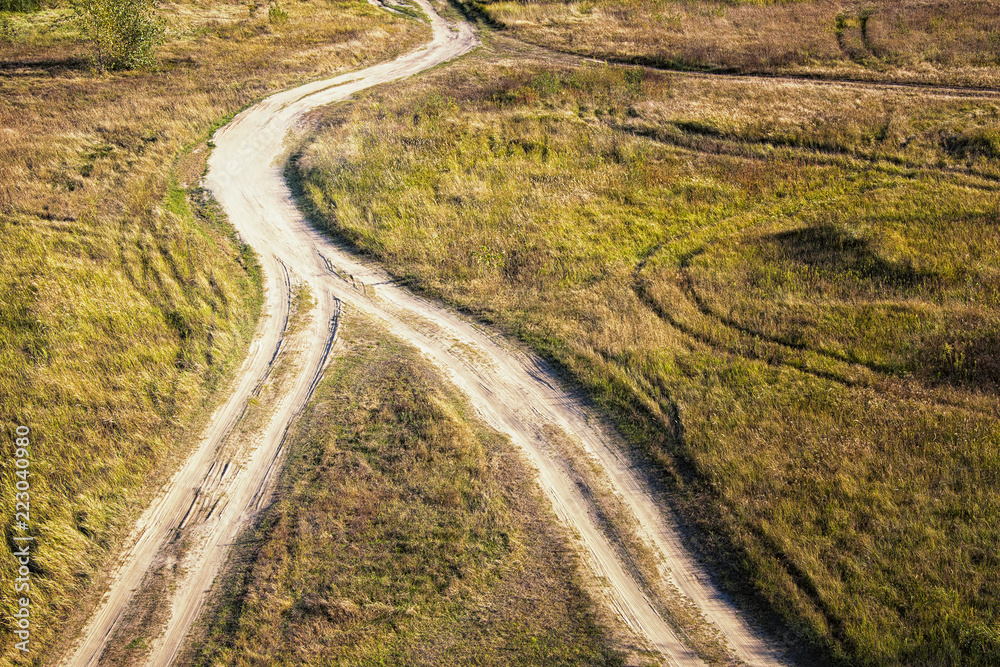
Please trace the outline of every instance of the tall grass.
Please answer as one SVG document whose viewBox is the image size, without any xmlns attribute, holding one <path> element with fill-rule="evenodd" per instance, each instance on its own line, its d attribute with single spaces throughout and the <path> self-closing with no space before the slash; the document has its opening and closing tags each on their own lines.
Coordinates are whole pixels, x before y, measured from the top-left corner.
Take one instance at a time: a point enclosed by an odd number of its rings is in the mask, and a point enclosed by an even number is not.
<svg viewBox="0 0 1000 667">
<path fill-rule="evenodd" d="M 97 75 L 85 65 L 85 48 L 65 4 L 26 14 L 3 15 L 0 61 L 0 336 L 0 420 L 4 461 L 11 460 L 15 425 L 30 426 L 34 439 L 30 520 L 37 547 L 33 557 L 31 659 L 41 661 L 62 646 L 95 603 L 101 579 L 139 510 L 191 442 L 248 346 L 259 311 L 261 286 L 256 260 L 196 185 L 204 166 L 207 136 L 217 123 L 268 92 L 363 61 L 384 58 L 424 38 L 426 26 L 391 16 L 363 2 L 304 2 L 288 8 L 289 23 L 274 27 L 239 3 L 180 3 L 163 6 L 168 36 L 156 71 L 124 75 Z M 0 474 L 0 525 L 9 537 L 14 519 L 14 468 L 5 463 Z M 0 608 L 0 663 L 10 665 L 16 653 L 11 632 L 12 590 L 6 588 Z M 16 571 L 10 551 L 2 552 L 0 565 L 6 573 Z"/>
<path fill-rule="evenodd" d="M 39 3 L 33 0 L 3 0 L 0 3 L 0 12 L 28 12 L 39 9 Z"/>
<path fill-rule="evenodd" d="M 320 114 L 321 128 L 295 161 L 297 186 L 317 222 L 383 261 L 400 279 L 513 332 L 560 366 L 611 413 L 639 459 L 656 468 L 699 548 L 731 590 L 817 651 L 816 661 L 857 665 L 990 664 L 1000 659 L 995 601 L 1000 562 L 991 555 L 998 537 L 1000 434 L 996 419 L 1000 321 L 997 164 L 987 153 L 958 152 L 949 138 L 987 132 L 999 110 L 996 102 L 934 97 L 920 91 L 746 81 L 715 82 L 633 68 L 560 65 L 528 58 L 521 49 L 517 60 L 488 52 L 413 82 L 396 84 Z"/>
</svg>

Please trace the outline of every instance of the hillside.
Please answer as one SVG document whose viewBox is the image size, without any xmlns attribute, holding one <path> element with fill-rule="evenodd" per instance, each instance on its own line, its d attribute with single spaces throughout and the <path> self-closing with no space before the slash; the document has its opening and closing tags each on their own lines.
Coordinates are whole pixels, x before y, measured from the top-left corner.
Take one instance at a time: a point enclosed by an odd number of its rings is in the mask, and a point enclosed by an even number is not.
<svg viewBox="0 0 1000 667">
<path fill-rule="evenodd" d="M 643 465 L 652 466 L 690 529 L 691 543 L 765 621 L 779 618 L 828 662 L 858 665 L 992 664 L 1000 654 L 995 634 L 998 561 L 991 555 L 997 538 L 998 395 L 1000 323 L 996 125 L 1000 99 L 932 89 L 685 75 L 556 59 L 495 36 L 492 49 L 414 82 L 396 84 L 326 112 L 294 163 L 301 193 L 319 223 L 385 264 L 401 280 L 515 334 L 555 363 L 613 416 Z"/>
<path fill-rule="evenodd" d="M 204 664 L 647 664 L 669 657 L 687 664 L 802 664 L 915 666 L 1000 664 L 1000 487 L 1000 4 L 993 2 L 690 0 L 455 0 L 440 12 L 478 22 L 483 49 L 468 27 L 433 23 L 438 54 L 415 50 L 430 38 L 427 4 L 389 8 L 355 0 L 304 0 L 293 4 L 186 1 L 160 4 L 167 36 L 152 70 L 97 73 L 70 5 L 53 1 L 34 11 L 0 13 L 0 315 L 3 526 L 6 536 L 32 535 L 32 656 L 16 658 L 12 595 L 3 596 L 0 664 L 51 664 L 99 603 L 137 518 L 211 426 L 228 434 L 216 406 L 238 411 L 235 445 L 187 479 L 253 470 L 254 512 L 237 509 L 231 486 L 218 492 L 250 530 L 238 541 L 220 530 L 213 568 L 236 547 L 181 662 Z M 110 639 L 94 633 L 103 664 L 138 664 L 152 650 L 176 582 L 193 615 L 212 578 L 193 579 L 166 545 L 135 596 L 119 581 L 129 613 Z M 201 496 L 198 517 L 162 527 L 200 560 L 196 537 L 217 507 Z M 244 404 L 245 360 L 271 364 Z M 28 475 L 32 508 L 27 530 L 17 525 L 16 501 Z M 32 439 L 28 473 L 17 467 L 14 439 L 28 427 Z M 666 534 L 690 565 L 667 567 Z M 14 548 L 0 553 L 0 568 L 17 572 Z M 239 458 L 264 442 L 274 457 Z M 214 137 L 238 111 L 267 98 Z M 258 512 L 273 480 L 277 500 Z M 391 66 L 355 71 L 408 53 Z M 169 627 L 182 638 L 190 620 Z"/>
</svg>

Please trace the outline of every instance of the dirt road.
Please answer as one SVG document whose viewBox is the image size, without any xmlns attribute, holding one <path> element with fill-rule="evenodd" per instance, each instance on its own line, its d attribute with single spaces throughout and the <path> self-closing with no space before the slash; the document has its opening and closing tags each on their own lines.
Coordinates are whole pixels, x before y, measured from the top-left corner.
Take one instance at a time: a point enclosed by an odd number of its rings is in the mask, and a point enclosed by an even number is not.
<svg viewBox="0 0 1000 667">
<path fill-rule="evenodd" d="M 628 625 L 675 666 L 704 664 L 657 613 L 599 525 L 593 503 L 572 480 L 567 465 L 546 442 L 546 429 L 559 428 L 601 466 L 614 491 L 634 513 L 641 536 L 659 553 L 668 583 L 698 607 L 708 622 L 717 626 L 737 658 L 751 665 L 782 665 L 780 655 L 751 629 L 683 549 L 668 512 L 658 505 L 641 477 L 632 470 L 618 438 L 599 424 L 559 382 L 544 363 L 440 306 L 397 287 L 381 270 L 339 247 L 312 228 L 298 212 L 282 176 L 281 163 L 287 135 L 308 110 L 345 98 L 367 87 L 405 77 L 465 53 L 479 44 L 469 25 L 445 23 L 424 0 L 418 0 L 433 21 L 432 43 L 394 61 L 278 94 L 242 113 L 216 134 L 206 182 L 244 238 L 261 255 L 268 291 L 261 331 L 230 401 L 216 412 L 200 446 L 137 525 L 134 545 L 108 594 L 65 665 L 95 665 L 146 573 L 183 529 L 193 544 L 185 551 L 183 574 L 176 583 L 166 628 L 153 643 L 149 665 L 171 664 L 232 542 L 268 497 L 268 484 L 280 455 L 287 425 L 311 394 L 328 358 L 340 307 L 366 314 L 420 350 L 463 391 L 486 421 L 512 438 L 538 468 L 540 482 L 559 518 L 575 531 L 587 561 L 606 586 L 606 598 Z M 223 443 L 254 389 L 263 381 L 283 344 L 299 347 L 291 382 L 254 447 L 235 462 L 225 457 Z M 284 335 L 291 283 L 307 282 L 318 303 L 310 324 L 290 341 Z"/>
</svg>

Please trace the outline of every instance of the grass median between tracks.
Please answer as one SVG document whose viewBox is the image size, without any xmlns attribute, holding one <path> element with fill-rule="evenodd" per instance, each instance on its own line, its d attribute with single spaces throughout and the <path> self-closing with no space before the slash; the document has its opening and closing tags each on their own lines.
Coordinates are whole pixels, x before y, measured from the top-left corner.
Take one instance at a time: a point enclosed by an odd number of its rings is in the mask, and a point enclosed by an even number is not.
<svg viewBox="0 0 1000 667">
<path fill-rule="evenodd" d="M 359 319 L 350 319 L 341 330 L 343 343 L 310 404 L 290 434 L 288 457 L 273 505 L 236 548 L 214 609 L 201 621 L 190 661 L 206 665 L 626 665 L 585 588 L 582 571 L 524 462 L 510 442 L 475 419 L 471 408 L 412 350 Z"/>
</svg>

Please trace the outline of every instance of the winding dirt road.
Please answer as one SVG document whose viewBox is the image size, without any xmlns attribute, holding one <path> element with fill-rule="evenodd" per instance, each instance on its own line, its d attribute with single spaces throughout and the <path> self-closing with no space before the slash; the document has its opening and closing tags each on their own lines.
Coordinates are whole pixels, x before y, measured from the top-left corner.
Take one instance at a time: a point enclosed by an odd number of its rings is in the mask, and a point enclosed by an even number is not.
<svg viewBox="0 0 1000 667">
<path fill-rule="evenodd" d="M 782 655 L 754 632 L 682 547 L 669 512 L 657 504 L 641 476 L 631 469 L 620 440 L 584 410 L 544 363 L 442 307 L 399 288 L 378 267 L 356 257 L 312 228 L 297 210 L 281 173 L 286 137 L 305 113 L 374 85 L 409 76 L 470 51 L 479 43 L 468 23 L 448 24 L 423 0 L 417 0 L 432 19 L 433 39 L 427 46 L 390 62 L 277 94 L 242 113 L 216 134 L 206 182 L 245 240 L 259 252 L 267 284 L 265 315 L 233 396 L 213 416 L 202 442 L 163 494 L 142 517 L 134 533 L 134 544 L 104 600 L 64 665 L 96 665 L 147 573 L 165 558 L 180 533 L 189 536 L 165 629 L 154 642 L 147 664 L 168 666 L 173 661 L 232 543 L 267 500 L 288 425 L 308 399 L 327 362 L 341 307 L 365 314 L 417 348 L 464 391 L 487 423 L 510 436 L 537 467 L 541 484 L 559 517 L 578 537 L 585 558 L 606 588 L 607 599 L 626 624 L 673 665 L 704 665 L 655 610 L 599 524 L 594 504 L 573 481 L 568 466 L 546 442 L 546 430 L 558 428 L 599 464 L 615 492 L 634 513 L 641 537 L 659 554 L 669 585 L 698 606 L 705 619 L 721 632 L 735 656 L 750 665 L 784 665 Z M 235 460 L 223 445 L 256 389 L 266 380 L 282 347 L 296 346 L 291 382 L 255 444 Z M 292 338 L 285 335 L 291 284 L 305 282 L 319 302 L 307 327 Z"/>
</svg>

